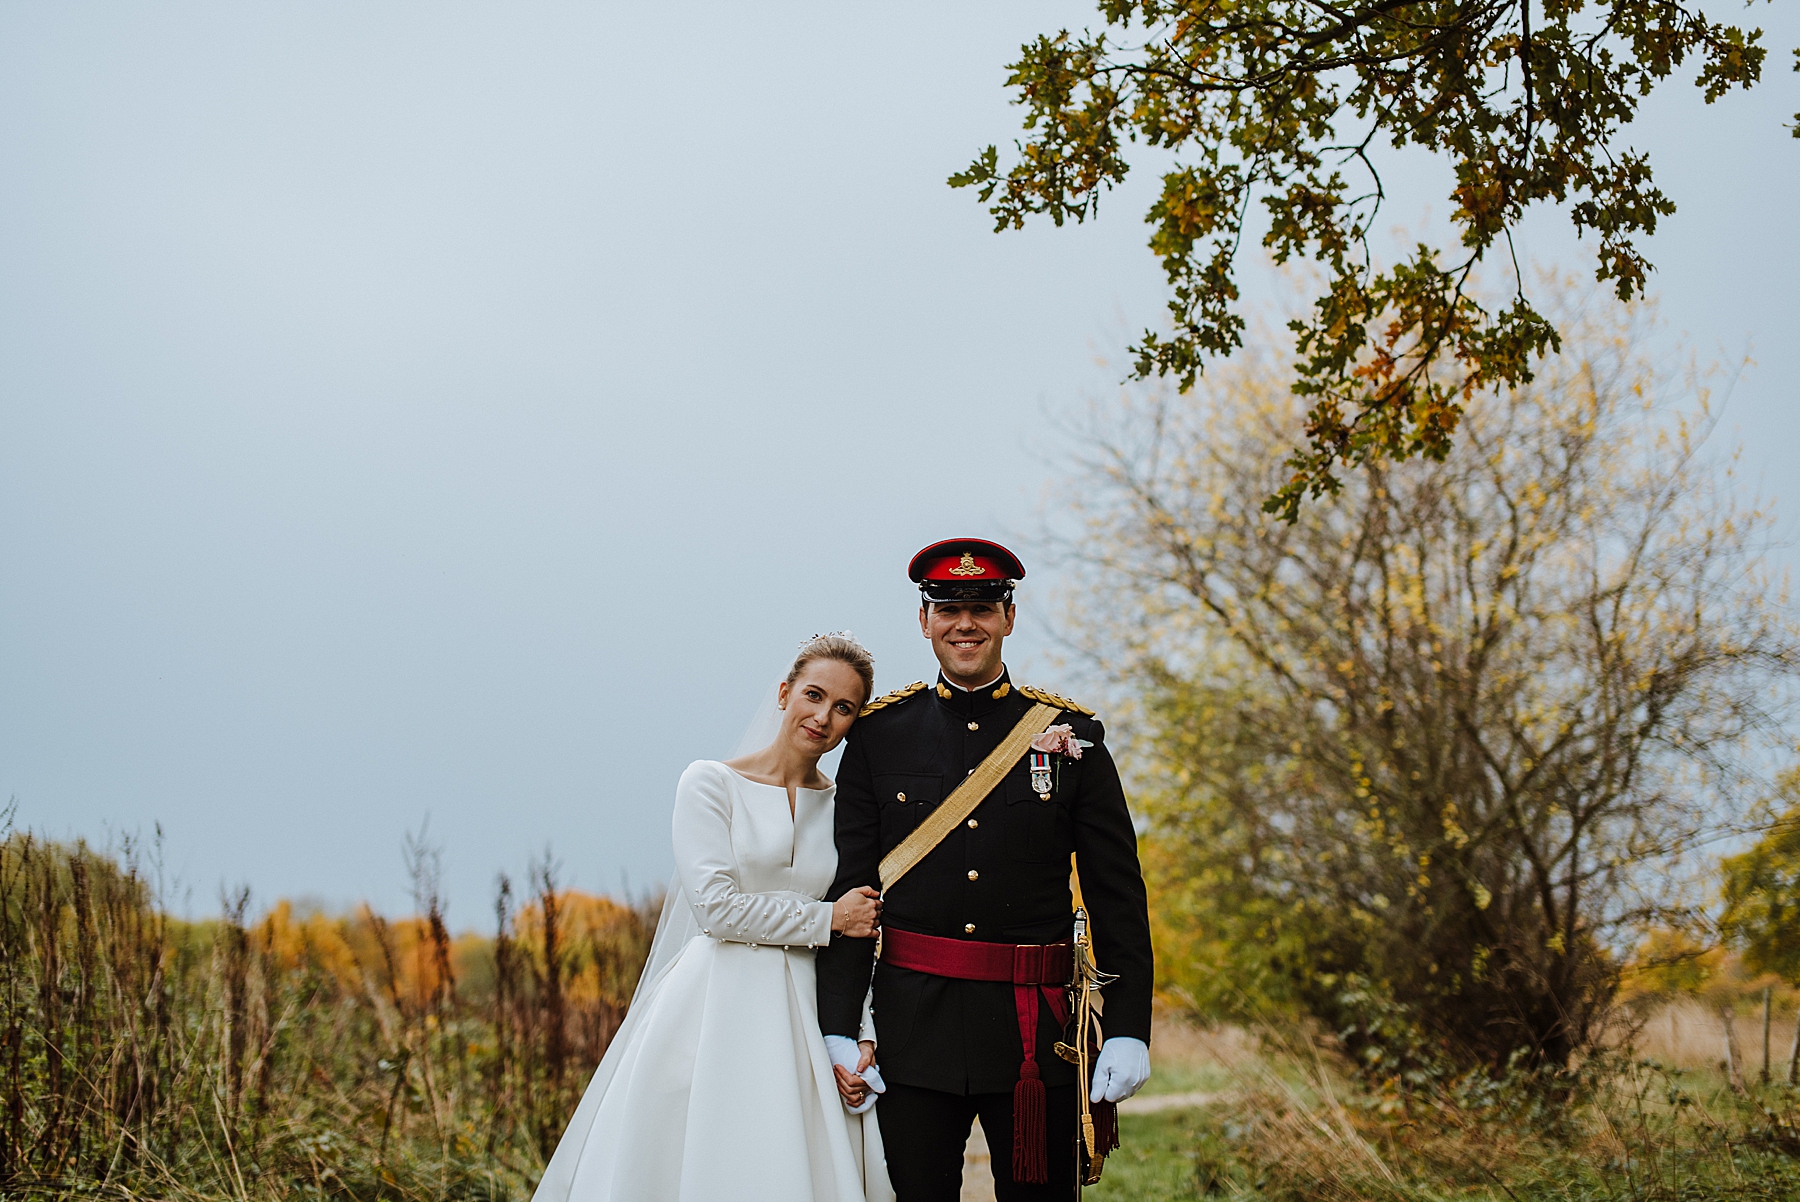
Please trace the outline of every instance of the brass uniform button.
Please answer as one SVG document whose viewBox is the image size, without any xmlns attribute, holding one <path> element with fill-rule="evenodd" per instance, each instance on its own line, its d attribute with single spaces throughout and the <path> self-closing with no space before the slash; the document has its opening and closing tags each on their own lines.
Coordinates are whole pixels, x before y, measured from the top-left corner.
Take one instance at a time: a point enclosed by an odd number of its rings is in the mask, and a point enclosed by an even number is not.
<svg viewBox="0 0 1800 1202">
<path fill-rule="evenodd" d="M 974 933 L 976 928 L 974 923 L 969 923 L 964 926 L 965 933 Z"/>
<path fill-rule="evenodd" d="M 977 829 L 979 825 L 978 819 L 970 818 L 967 822 L 968 829 Z"/>
<path fill-rule="evenodd" d="M 979 872 L 976 870 L 970 869 L 966 875 L 971 882 L 979 880 Z"/>
<path fill-rule="evenodd" d="M 977 731 L 979 728 L 979 724 L 974 721 L 970 721 L 967 725 L 968 730 L 973 731 Z"/>
<path fill-rule="evenodd" d="M 900 803 L 905 803 L 907 799 L 905 792 L 897 792 L 896 797 L 896 801 Z"/>
</svg>

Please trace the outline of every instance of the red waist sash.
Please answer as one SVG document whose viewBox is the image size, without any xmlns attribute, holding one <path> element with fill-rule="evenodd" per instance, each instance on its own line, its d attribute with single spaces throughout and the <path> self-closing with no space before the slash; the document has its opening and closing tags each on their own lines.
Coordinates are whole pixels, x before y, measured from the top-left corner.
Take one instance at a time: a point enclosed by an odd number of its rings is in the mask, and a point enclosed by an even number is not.
<svg viewBox="0 0 1800 1202">
<path fill-rule="evenodd" d="M 1073 955 L 1070 942 L 1041 945 L 1005 944 L 937 937 L 888 927 L 883 929 L 882 959 L 893 966 L 957 979 L 1008 982 L 1016 985 L 1067 984 L 1072 975 Z"/>
<path fill-rule="evenodd" d="M 1005 944 L 937 937 L 887 927 L 883 929 L 881 959 L 891 966 L 955 979 L 1012 983 L 1024 1057 L 1014 1090 L 1013 1177 L 1017 1182 L 1042 1184 L 1048 1181 L 1046 1146 L 1047 1138 L 1044 1092 L 1036 1057 L 1039 994 L 1043 997 L 1059 1025 L 1066 1026 L 1070 1012 L 1062 988 L 1073 976 L 1073 951 L 1069 941 L 1043 945 Z"/>
</svg>

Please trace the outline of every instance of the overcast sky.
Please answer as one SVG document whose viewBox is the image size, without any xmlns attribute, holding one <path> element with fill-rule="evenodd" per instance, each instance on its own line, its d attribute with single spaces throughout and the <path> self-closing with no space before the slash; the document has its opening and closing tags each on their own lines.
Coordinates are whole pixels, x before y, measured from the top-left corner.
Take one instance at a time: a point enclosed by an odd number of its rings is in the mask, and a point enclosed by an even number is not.
<svg viewBox="0 0 1800 1202">
<path fill-rule="evenodd" d="M 1018 124 L 1001 84 L 1019 41 L 1090 13 L 1070 3 L 847 4 L 88 4 L 59 2 L 0 7 L 0 796 L 16 797 L 21 825 L 98 840 L 160 824 L 190 912 L 207 912 L 221 883 L 247 882 L 263 902 L 282 895 L 405 906 L 400 839 L 429 812 L 458 926 L 485 923 L 493 879 L 551 843 L 575 886 L 613 891 L 666 877 L 671 788 L 688 760 L 730 752 L 761 686 L 805 635 L 849 626 L 872 647 L 882 689 L 931 671 L 904 565 L 916 548 L 941 536 L 1029 532 L 1056 489 L 1045 417 L 1112 390 L 1120 369 L 1095 362 L 1161 313 L 1162 281 L 1141 224 L 1155 172 L 1141 171 L 1092 226 L 995 235 L 977 203 L 942 180 Z M 1686 83 L 1665 87 L 1632 134 L 1682 209 L 1649 244 L 1668 329 L 1707 356 L 1758 360 L 1732 392 L 1725 423 L 1766 492 L 1784 493 L 1800 438 L 1800 146 L 1782 126 L 1800 106 L 1792 9 L 1750 11 L 1774 35 L 1766 85 L 1703 110 Z M 1393 161 L 1391 221 L 1429 232 L 1447 211 L 1439 166 Z M 1028 577 L 1014 670 L 1057 685 L 1038 617 L 1050 573 Z M 1560 214 L 1534 214 L 1523 249 L 1541 262 L 1583 262 Z"/>
</svg>

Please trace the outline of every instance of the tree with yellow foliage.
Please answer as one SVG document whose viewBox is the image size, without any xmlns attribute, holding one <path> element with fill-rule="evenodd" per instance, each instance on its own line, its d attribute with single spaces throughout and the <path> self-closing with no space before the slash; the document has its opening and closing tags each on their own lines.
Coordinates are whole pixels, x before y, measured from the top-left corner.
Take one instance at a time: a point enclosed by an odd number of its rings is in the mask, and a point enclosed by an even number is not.
<svg viewBox="0 0 1800 1202">
<path fill-rule="evenodd" d="M 1405 1005 L 1458 1054 L 1499 1063 L 1523 1047 L 1538 1064 L 1560 1065 L 1593 1037 L 1635 932 L 1689 909 L 1704 841 L 1730 824 L 1754 789 L 1759 744 L 1779 739 L 1784 710 L 1770 680 L 1792 675 L 1798 644 L 1783 598 L 1758 569 L 1769 513 L 1743 502 L 1728 469 L 1702 449 L 1713 421 L 1704 402 L 1672 405 L 1673 383 L 1641 356 L 1642 320 L 1615 302 L 1561 292 L 1567 347 L 1530 382 L 1472 404 L 1463 436 L 1442 460 L 1375 465 L 1287 524 L 1262 505 L 1281 480 L 1280 451 L 1301 435 L 1306 409 L 1270 358 L 1246 358 L 1204 378 L 1193 393 L 1141 390 L 1096 414 L 1076 490 L 1085 525 L 1067 551 L 1093 586 L 1076 588 L 1078 626 L 1099 665 L 1135 697 L 1150 871 L 1158 893 L 1165 980 L 1203 1008 L 1288 1002 L 1337 1018 L 1351 976 Z"/>
</svg>

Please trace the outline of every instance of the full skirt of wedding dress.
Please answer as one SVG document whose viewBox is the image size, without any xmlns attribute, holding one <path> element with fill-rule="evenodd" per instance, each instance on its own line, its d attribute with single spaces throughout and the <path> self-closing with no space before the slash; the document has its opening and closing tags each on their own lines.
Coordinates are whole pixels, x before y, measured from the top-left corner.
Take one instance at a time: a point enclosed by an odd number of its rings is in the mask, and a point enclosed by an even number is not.
<svg viewBox="0 0 1800 1202">
<path fill-rule="evenodd" d="M 818 1026 L 812 949 L 758 946 L 699 937 L 690 941 L 647 995 L 638 998 L 583 1099 L 535 1195 L 539 1202 L 892 1202 L 875 1114 L 852 1115 L 842 1106 Z"/>
</svg>

